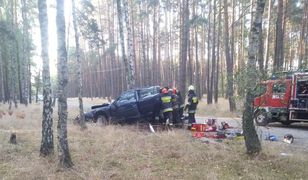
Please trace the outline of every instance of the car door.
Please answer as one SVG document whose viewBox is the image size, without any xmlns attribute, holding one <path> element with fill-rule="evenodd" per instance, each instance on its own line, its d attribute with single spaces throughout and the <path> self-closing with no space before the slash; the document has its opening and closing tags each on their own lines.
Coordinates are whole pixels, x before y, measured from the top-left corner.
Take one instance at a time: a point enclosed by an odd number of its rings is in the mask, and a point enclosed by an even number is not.
<svg viewBox="0 0 308 180">
<path fill-rule="evenodd" d="M 115 104 L 116 108 L 115 113 L 116 118 L 119 119 L 130 119 L 137 118 L 139 117 L 139 113 L 137 105 L 136 94 L 136 92 L 134 91 L 127 91 L 123 93 L 122 94 L 117 100 Z"/>
<path fill-rule="evenodd" d="M 138 92 L 139 94 L 139 98 L 138 102 L 139 106 L 139 110 L 141 114 L 141 115 L 146 116 L 155 113 L 154 110 L 157 109 L 156 107 L 159 100 L 159 89 L 158 89 L 155 87 L 151 87 L 147 88 L 144 88 L 139 90 Z"/>
</svg>

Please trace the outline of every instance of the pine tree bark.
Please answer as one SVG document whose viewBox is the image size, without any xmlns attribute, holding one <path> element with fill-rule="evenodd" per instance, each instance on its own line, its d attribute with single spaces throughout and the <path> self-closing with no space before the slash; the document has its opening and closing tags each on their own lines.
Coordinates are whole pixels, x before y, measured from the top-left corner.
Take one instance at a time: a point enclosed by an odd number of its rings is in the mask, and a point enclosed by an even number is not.
<svg viewBox="0 0 308 180">
<path fill-rule="evenodd" d="M 213 35 L 212 44 L 212 62 L 211 81 L 210 86 L 211 90 L 209 96 L 210 103 L 212 103 L 213 99 L 213 95 L 214 85 L 216 78 L 216 10 L 217 12 L 216 0 L 214 0 L 213 3 L 213 30 L 212 37 Z"/>
<path fill-rule="evenodd" d="M 77 66 L 78 66 L 77 70 L 78 86 L 78 93 L 79 111 L 79 117 L 78 122 L 82 129 L 86 128 L 84 114 L 83 101 L 82 96 L 83 98 L 83 87 L 82 74 L 83 70 L 82 69 L 82 65 L 80 55 L 80 48 L 79 37 L 78 24 L 77 26 L 76 7 L 75 0 L 72 0 L 72 10 L 73 22 L 73 26 L 75 34 L 75 41 L 76 49 L 75 54 L 77 62 Z"/>
<path fill-rule="evenodd" d="M 141 37 L 142 55 L 141 59 L 142 57 L 143 68 L 142 66 L 143 72 L 143 83 L 144 85 L 148 85 L 148 78 L 149 80 L 148 73 L 149 73 L 147 68 L 148 67 L 146 53 L 146 49 L 145 32 L 144 33 L 145 29 L 143 20 L 141 23 Z"/>
<path fill-rule="evenodd" d="M 283 69 L 284 60 L 283 57 L 283 41 L 284 37 L 283 30 L 283 12 L 284 6 L 283 8 L 284 3 L 283 0 L 278 0 L 278 11 L 277 15 L 276 28 L 275 53 L 275 57 L 274 61 L 273 70 L 275 72 Z"/>
<path fill-rule="evenodd" d="M 207 53 L 208 57 L 207 62 L 206 79 L 207 99 L 207 104 L 212 104 L 212 91 L 210 75 L 211 68 L 210 64 L 211 56 L 211 34 L 212 36 L 211 29 L 211 15 L 212 11 L 211 0 L 209 3 L 208 21 L 208 25 L 207 46 Z"/>
<path fill-rule="evenodd" d="M 268 22 L 268 27 L 266 33 L 266 38 L 265 51 L 264 55 L 265 53 L 265 63 L 264 72 L 267 72 L 268 68 L 269 56 L 269 51 L 270 39 L 269 37 L 271 25 L 271 17 L 273 2 L 275 1 L 269 0 L 268 10 L 268 14 L 267 18 Z"/>
<path fill-rule="evenodd" d="M 257 3 L 256 11 L 252 27 L 250 34 L 248 55 L 249 57 L 248 61 L 247 78 L 246 94 L 245 109 L 243 113 L 243 129 L 246 148 L 246 152 L 251 155 L 258 154 L 261 150 L 261 145 L 256 132 L 253 120 L 253 99 L 254 101 L 253 89 L 256 84 L 257 74 L 256 61 L 256 57 L 258 53 L 259 46 L 260 46 L 259 42 L 261 34 L 262 22 L 265 3 L 265 0 L 258 0 Z"/>
<path fill-rule="evenodd" d="M 3 104 L 5 101 L 5 90 L 4 85 L 5 87 L 4 76 L 4 68 L 2 54 L 2 49 L 0 49 L 0 84 L 1 82 L 0 87 L 1 85 L 0 89 L 1 93 L 0 94 L 0 100 Z M 2 41 L 2 38 L 1 39 Z"/>
<path fill-rule="evenodd" d="M 31 70 L 31 64 L 29 60 L 28 69 L 29 78 L 28 81 L 28 86 L 29 92 L 28 90 L 29 95 L 28 93 L 28 98 L 30 105 L 32 102 L 32 93 L 31 78 L 32 75 Z"/>
<path fill-rule="evenodd" d="M 233 62 L 230 53 L 229 38 L 229 34 L 228 11 L 228 7 L 227 0 L 224 0 L 224 22 L 225 20 L 224 29 L 224 36 L 225 52 L 227 71 L 227 93 L 229 101 L 229 107 L 230 111 L 232 111 L 236 110 L 236 106 L 234 97 L 233 76 Z"/>
<path fill-rule="evenodd" d="M 53 109 L 51 105 L 52 104 L 51 89 L 50 77 L 49 64 L 49 55 L 48 51 L 49 47 L 48 28 L 48 20 L 46 0 L 38 0 L 39 18 L 41 34 L 41 46 L 42 48 L 41 55 L 43 63 L 43 109 L 42 132 L 42 137 L 40 151 L 40 155 L 42 156 L 46 156 L 50 155 L 54 153 L 54 148 L 53 127 L 52 129 L 53 123 Z"/>
<path fill-rule="evenodd" d="M 157 5 L 155 4 L 153 8 L 153 36 L 152 53 L 153 53 L 152 58 L 152 83 L 155 84 L 159 81 L 157 79 L 158 71 L 157 54 L 157 38 L 158 34 L 157 19 Z M 154 2 L 156 3 L 156 1 Z"/>
<path fill-rule="evenodd" d="M 22 103 L 24 103 L 27 107 L 28 103 L 28 99 L 29 89 L 28 90 L 29 84 L 29 78 L 31 82 L 31 79 L 29 75 L 28 66 L 28 65 L 30 62 L 30 46 L 29 44 L 30 40 L 29 35 L 29 31 L 30 27 L 28 17 L 29 15 L 28 10 L 29 8 L 27 4 L 26 0 L 21 0 L 22 9 L 21 7 L 22 15 L 23 27 L 22 46 L 22 53 L 21 72 L 21 84 L 22 92 L 21 90 L 22 96 Z"/>
<path fill-rule="evenodd" d="M 307 24 L 308 18 L 308 2 L 306 1 L 304 1 L 304 15 L 302 16 L 301 29 L 299 43 L 299 57 L 298 66 L 301 70 L 304 66 L 304 62 L 305 48 L 305 35 L 308 34 L 307 32 L 308 30 L 308 22 Z"/>
<path fill-rule="evenodd" d="M 58 55 L 57 54 L 58 64 L 57 66 L 58 70 L 58 117 L 59 115 L 57 130 L 58 128 L 58 146 L 59 166 L 63 168 L 69 168 L 73 166 L 69 150 L 67 132 L 67 92 L 68 76 L 67 55 L 66 44 L 65 39 L 66 33 L 64 11 L 64 0 L 57 0 L 57 7 L 56 5 L 57 11 L 56 19 L 57 29 L 57 35 L 58 45 L 57 49 Z"/>
<path fill-rule="evenodd" d="M 183 31 L 181 49 L 181 59 L 180 63 L 179 82 L 180 92 L 185 92 L 186 88 L 186 66 L 188 49 L 188 45 L 189 39 L 188 41 L 189 33 L 189 26 L 190 28 L 189 21 L 189 0 L 183 0 L 183 25 L 182 27 Z M 183 100 L 185 100 L 185 96 L 182 96 Z"/>
<path fill-rule="evenodd" d="M 261 30 L 260 34 L 262 34 L 258 37 L 260 38 L 259 41 L 259 48 L 257 58 L 257 60 L 261 74 L 264 76 L 265 76 L 264 65 L 264 48 L 263 37 L 262 33 L 263 34 L 262 28 L 261 26 Z M 261 25 L 262 27 L 262 24 Z"/>
<path fill-rule="evenodd" d="M 218 97 L 219 91 L 218 87 L 219 83 L 219 79 L 220 63 L 219 65 L 220 59 L 220 45 L 221 29 L 221 10 L 222 8 L 221 1 L 219 1 L 219 5 L 218 10 L 219 8 L 218 21 L 218 26 L 217 49 L 217 64 L 215 68 L 216 68 L 216 75 L 214 85 L 214 99 L 215 103 L 218 103 Z"/>
<path fill-rule="evenodd" d="M 231 36 L 229 36 L 230 42 L 230 55 L 231 61 L 233 64 L 233 68 L 235 68 L 235 72 L 236 71 L 236 67 L 234 67 L 234 64 L 236 65 L 237 63 L 234 61 L 235 57 L 235 52 L 234 48 L 235 44 L 235 2 L 236 4 L 235 0 L 231 0 L 232 9 L 231 28 Z"/>
<path fill-rule="evenodd" d="M 195 57 L 196 63 L 196 78 L 195 82 L 196 86 L 196 92 L 199 99 L 203 98 L 202 97 L 201 90 L 201 86 L 200 73 L 201 75 L 200 68 L 200 64 L 199 60 L 198 47 L 199 47 L 198 44 L 198 28 L 196 25 L 195 30 L 195 55 L 196 59 Z"/>
<path fill-rule="evenodd" d="M 115 66 L 116 61 L 115 48 L 116 46 L 114 38 L 114 2 L 111 2 L 110 7 L 111 5 L 110 10 L 111 12 L 108 13 L 109 21 L 108 20 L 109 26 L 109 47 L 111 52 L 110 53 L 111 62 L 109 63 L 112 70 L 113 69 L 117 68 Z M 113 71 L 111 72 L 110 73 L 110 90 L 111 90 L 110 94 L 112 98 L 116 97 L 117 96 L 116 94 L 115 85 L 117 82 L 117 74 Z"/>
<path fill-rule="evenodd" d="M 305 25 L 306 23 L 306 28 L 307 32 L 306 30 L 305 41 L 305 54 L 303 59 L 304 61 L 305 67 L 307 67 L 308 61 L 308 31 L 307 33 L 308 29 L 308 11 L 306 11 L 306 18 L 307 16 L 306 20 Z M 306 0 L 306 7 L 308 7 L 308 3 Z"/>
</svg>

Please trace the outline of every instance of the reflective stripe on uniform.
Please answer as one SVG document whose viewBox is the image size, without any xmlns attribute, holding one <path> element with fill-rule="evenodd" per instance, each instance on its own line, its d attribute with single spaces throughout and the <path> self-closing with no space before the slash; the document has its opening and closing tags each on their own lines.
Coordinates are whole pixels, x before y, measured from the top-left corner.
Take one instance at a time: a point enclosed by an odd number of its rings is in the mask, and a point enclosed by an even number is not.
<svg viewBox="0 0 308 180">
<path fill-rule="evenodd" d="M 189 110 L 188 113 L 195 113 L 195 110 Z"/>
<path fill-rule="evenodd" d="M 174 109 L 178 109 L 180 107 L 178 105 L 174 105 L 173 108 Z"/>
<path fill-rule="evenodd" d="M 171 108 L 167 108 L 162 110 L 164 111 L 162 112 L 170 112 L 174 110 Z"/>
<path fill-rule="evenodd" d="M 171 102 L 171 96 L 165 96 L 161 98 L 161 99 L 163 103 L 167 103 Z"/>
<path fill-rule="evenodd" d="M 193 97 L 192 100 L 193 103 L 197 103 L 198 101 L 197 97 Z"/>
</svg>

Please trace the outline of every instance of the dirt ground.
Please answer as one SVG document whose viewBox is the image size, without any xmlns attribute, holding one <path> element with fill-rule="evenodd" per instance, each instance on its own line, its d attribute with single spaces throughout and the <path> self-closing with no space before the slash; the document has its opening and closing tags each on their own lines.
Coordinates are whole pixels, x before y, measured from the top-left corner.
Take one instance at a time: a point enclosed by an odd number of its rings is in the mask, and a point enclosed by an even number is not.
<svg viewBox="0 0 308 180">
<path fill-rule="evenodd" d="M 76 99 L 68 99 L 69 109 L 68 134 L 69 145 L 74 167 L 68 170 L 59 169 L 56 148 L 54 155 L 48 158 L 39 157 L 39 150 L 41 138 L 41 126 L 42 106 L 41 102 L 27 107 L 21 105 L 10 113 L 5 105 L 0 104 L 0 179 L 128 179 L 307 179 L 308 152 L 301 148 L 289 148 L 294 146 L 278 142 L 262 141 L 262 153 L 255 157 L 250 157 L 245 154 L 244 140 L 228 140 L 221 142 L 209 143 L 193 138 L 190 131 L 179 129 L 170 132 L 164 131 L 153 134 L 148 131 L 140 130 L 138 126 L 122 126 L 114 125 L 103 127 L 96 124 L 87 124 L 87 130 L 83 131 L 72 123 L 73 118 L 78 114 L 78 105 L 76 108 Z M 204 106 L 200 104 L 199 109 L 204 109 L 199 115 L 202 119 L 206 115 L 213 117 L 224 117 L 217 109 L 213 115 L 209 114 L 211 108 L 226 107 L 224 100 L 221 100 L 222 105 Z M 104 100 L 94 99 L 95 100 L 85 99 L 85 108 L 95 104 L 101 104 Z M 57 120 L 57 108 L 54 108 L 54 140 L 57 147 L 57 134 L 56 130 Z M 227 109 L 221 109 L 221 112 L 226 112 L 225 117 L 234 117 L 234 124 L 240 123 L 237 113 L 228 114 Z M 17 145 L 8 144 L 10 133 L 17 133 Z"/>
</svg>

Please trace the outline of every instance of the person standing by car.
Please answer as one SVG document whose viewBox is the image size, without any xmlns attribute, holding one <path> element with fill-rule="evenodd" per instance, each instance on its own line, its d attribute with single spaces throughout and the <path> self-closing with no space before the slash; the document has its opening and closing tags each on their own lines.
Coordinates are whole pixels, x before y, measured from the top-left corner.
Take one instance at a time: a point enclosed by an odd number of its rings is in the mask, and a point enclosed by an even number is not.
<svg viewBox="0 0 308 180">
<path fill-rule="evenodd" d="M 195 119 L 195 114 L 198 103 L 198 99 L 194 91 L 194 86 L 190 85 L 188 89 L 188 104 L 186 105 L 184 110 L 187 110 L 188 108 L 188 116 L 189 124 L 195 123 L 196 122 Z"/>
<path fill-rule="evenodd" d="M 163 88 L 162 91 L 160 100 L 161 102 L 161 109 L 163 113 L 164 122 L 167 122 L 165 123 L 171 126 L 173 125 L 173 118 L 172 114 L 173 110 L 172 105 L 172 94 L 169 93 L 167 88 Z"/>
</svg>

